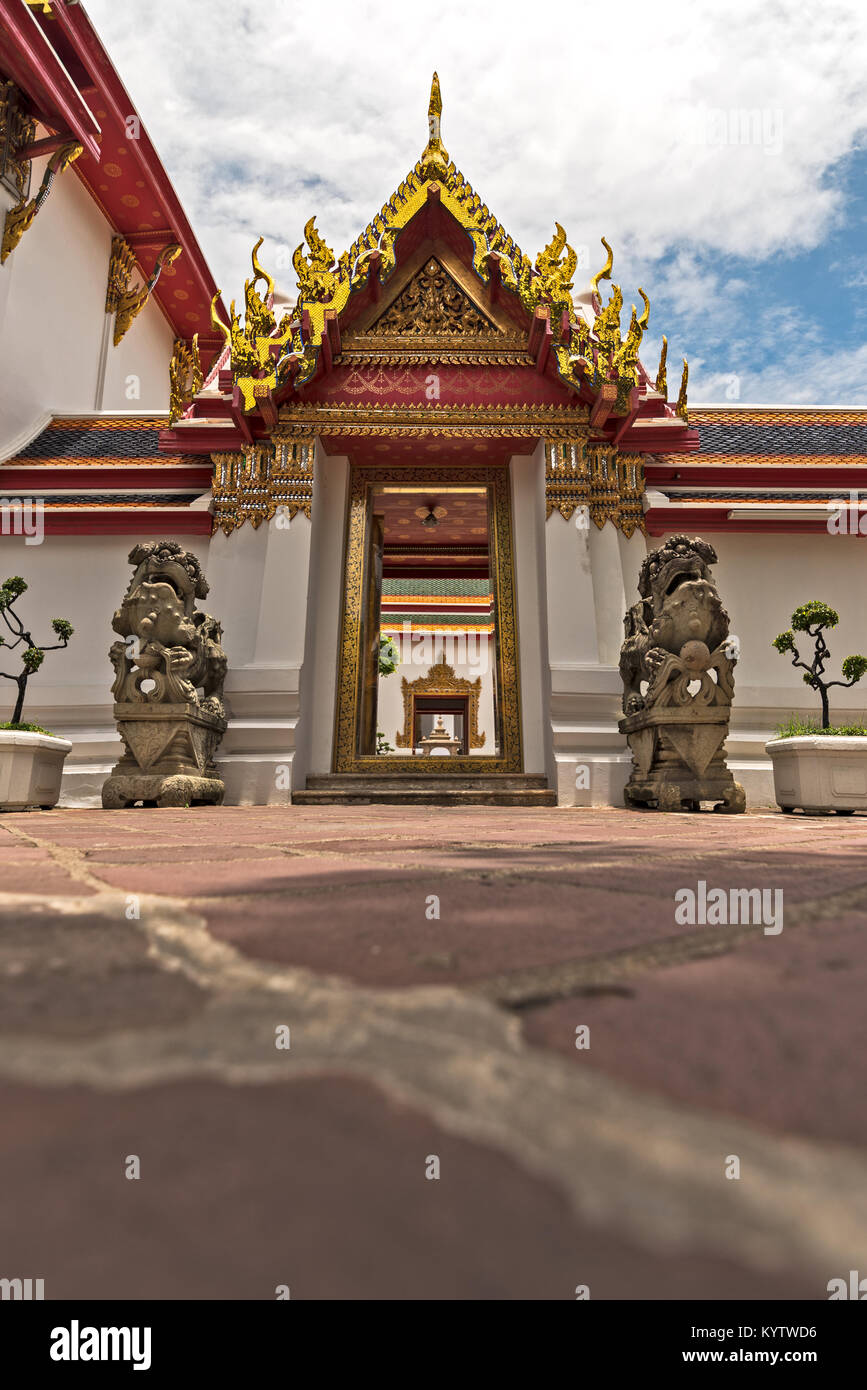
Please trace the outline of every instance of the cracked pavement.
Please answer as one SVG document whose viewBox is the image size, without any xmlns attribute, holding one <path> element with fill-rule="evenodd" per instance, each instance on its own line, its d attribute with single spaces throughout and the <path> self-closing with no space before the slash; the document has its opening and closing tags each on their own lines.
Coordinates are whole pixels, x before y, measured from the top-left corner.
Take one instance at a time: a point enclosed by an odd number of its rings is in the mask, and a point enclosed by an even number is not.
<svg viewBox="0 0 867 1390">
<path fill-rule="evenodd" d="M 867 979 L 867 820 L 753 815 L 731 818 L 580 809 L 294 807 L 52 812 L 0 817 L 0 1178 L 0 1274 L 45 1278 L 46 1298 L 270 1298 L 285 1283 L 294 1298 L 573 1298 L 580 1284 L 595 1298 L 827 1298 L 827 1280 L 867 1266 L 867 1106 L 864 1083 L 864 998 Z M 678 926 L 673 894 L 702 880 L 710 887 L 784 889 L 784 930 L 775 937 L 752 925 Z M 141 1178 L 124 1176 L 131 1154 L 140 1157 Z M 289 1050 L 274 1045 L 280 1027 L 290 1028 Z M 589 1027 L 589 1049 L 574 1046 L 579 1027 Z M 441 1176 L 425 1177 L 435 1154 Z"/>
</svg>

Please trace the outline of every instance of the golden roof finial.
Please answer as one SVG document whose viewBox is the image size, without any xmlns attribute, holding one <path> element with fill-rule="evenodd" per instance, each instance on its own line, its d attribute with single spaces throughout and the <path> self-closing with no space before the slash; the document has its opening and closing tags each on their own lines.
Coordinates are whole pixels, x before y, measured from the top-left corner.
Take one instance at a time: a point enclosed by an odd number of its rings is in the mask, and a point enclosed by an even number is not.
<svg viewBox="0 0 867 1390">
<path fill-rule="evenodd" d="M 442 143 L 440 126 L 442 109 L 442 102 L 438 74 L 434 72 L 432 80 L 428 113 L 429 139 L 421 158 L 422 175 L 425 180 L 445 179 L 448 175 L 449 155 Z"/>
</svg>

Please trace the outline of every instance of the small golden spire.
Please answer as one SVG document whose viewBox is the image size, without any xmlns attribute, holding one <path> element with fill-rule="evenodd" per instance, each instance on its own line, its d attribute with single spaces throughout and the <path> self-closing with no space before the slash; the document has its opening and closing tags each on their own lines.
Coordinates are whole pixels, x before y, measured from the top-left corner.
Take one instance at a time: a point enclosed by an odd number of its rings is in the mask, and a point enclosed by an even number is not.
<svg viewBox="0 0 867 1390">
<path fill-rule="evenodd" d="M 661 351 L 658 369 L 655 382 L 655 390 L 665 399 L 667 399 L 667 375 L 666 370 L 667 348 L 667 339 L 663 334 Z"/>
<path fill-rule="evenodd" d="M 438 74 L 434 72 L 432 80 L 428 113 L 429 139 L 421 158 L 422 174 L 425 180 L 445 179 L 448 175 L 449 155 L 442 143 L 440 125 L 442 109 L 442 102 Z"/>
<path fill-rule="evenodd" d="M 607 257 L 606 262 L 602 269 L 593 276 L 591 280 L 591 293 L 596 296 L 601 306 L 601 301 L 600 280 L 605 279 L 610 280 L 613 267 L 613 250 L 603 236 L 601 242 L 607 253 Z"/>
<path fill-rule="evenodd" d="M 688 367 L 687 359 L 683 357 L 683 370 L 680 389 L 678 399 L 675 408 L 675 413 L 686 423 L 688 423 L 688 403 L 687 399 Z"/>
</svg>

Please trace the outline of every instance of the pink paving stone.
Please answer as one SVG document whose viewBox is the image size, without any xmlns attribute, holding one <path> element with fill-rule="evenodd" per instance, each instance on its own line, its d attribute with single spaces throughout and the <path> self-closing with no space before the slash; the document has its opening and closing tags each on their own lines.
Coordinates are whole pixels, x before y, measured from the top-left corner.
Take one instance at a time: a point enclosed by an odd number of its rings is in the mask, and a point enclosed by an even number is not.
<svg viewBox="0 0 867 1390">
<path fill-rule="evenodd" d="M 588 1066 L 690 1106 L 745 1117 L 771 1130 L 795 1132 L 817 1138 L 867 1145 L 867 1108 L 864 1089 L 865 1001 L 867 994 L 867 942 L 863 918 L 851 914 L 837 922 L 751 938 L 725 957 L 643 974 L 623 981 L 627 995 L 570 998 L 523 1015 L 527 1040 L 562 1052 L 578 1066 Z M 582 1023 L 590 1027 L 590 1050 L 575 1050 L 576 1027 Z"/>
<path fill-rule="evenodd" d="M 86 861 L 96 874 L 102 875 L 101 866 L 123 864 L 157 866 L 189 863 L 191 856 L 190 846 L 170 843 L 165 845 L 123 846 L 113 846 L 102 849 L 96 848 L 87 852 Z M 275 849 L 269 846 L 241 845 L 235 843 L 215 844 L 209 839 L 197 847 L 195 859 L 197 865 L 215 862 L 275 859 Z"/>
<path fill-rule="evenodd" d="M 606 855 L 595 856 L 597 862 L 582 867 L 578 860 L 574 868 L 564 861 L 562 868 L 565 877 L 574 878 L 577 874 L 584 883 L 629 892 L 639 882 L 644 890 L 671 901 L 679 889 L 696 888 L 698 880 L 704 880 L 707 887 L 781 889 L 790 902 L 809 900 L 858 888 L 864 888 L 865 911 L 867 907 L 867 854 L 837 854 L 830 849 L 820 851 L 807 846 L 797 854 L 788 851 L 776 855 L 766 849 L 744 850 L 739 854 L 713 852 L 703 855 L 698 850 L 687 858 L 677 849 L 667 856 L 664 863 L 655 863 L 649 858 L 625 862 L 619 850 L 612 855 L 613 862 L 600 865 L 598 859 Z"/>
<path fill-rule="evenodd" d="M 308 856 L 275 854 L 270 857 L 210 862 L 197 857 L 195 862 L 166 865 L 150 860 L 142 864 L 94 864 L 91 869 L 106 885 L 134 892 L 168 894 L 174 896 L 201 898 L 230 895 L 287 894 L 304 892 L 318 884 L 331 888 L 350 887 L 373 881 L 411 879 L 423 870 L 392 869 L 385 876 L 380 864 L 327 855 Z"/>
<path fill-rule="evenodd" d="M 19 866 L 0 864 L 0 892 L 7 894 L 64 896 L 91 896 L 95 890 L 85 883 L 78 881 L 57 865 L 35 864 Z"/>
<path fill-rule="evenodd" d="M 445 1133 L 421 1113 L 390 1100 L 371 1086 L 337 1077 L 279 1085 L 234 1087 L 196 1081 L 110 1094 L 1 1085 L 0 1183 L 16 1200 L 0 1205 L 0 1246 L 7 1269 L 40 1270 L 48 1299 L 274 1299 L 277 1284 L 287 1284 L 297 1299 L 573 1299 L 576 1284 L 587 1283 L 593 1299 L 807 1299 L 825 1296 L 804 1277 L 785 1272 L 759 1274 L 696 1250 L 674 1257 L 638 1247 L 616 1231 L 578 1222 L 561 1194 L 497 1151 Z M 124 1155 L 141 1157 L 142 1180 L 124 1179 Z M 428 1154 L 440 1157 L 440 1180 L 424 1179 Z"/>
<path fill-rule="evenodd" d="M 256 958 L 300 966 L 381 986 L 473 981 L 495 973 L 613 951 L 675 934 L 672 906 L 633 894 L 625 912 L 618 898 L 598 890 L 576 891 L 547 877 L 534 883 L 479 882 L 471 879 L 425 877 L 409 882 L 356 885 L 342 891 L 313 892 L 303 897 L 253 898 L 242 903 L 196 902 L 213 935 Z M 427 899 L 433 894 L 440 898 L 440 920 L 426 918 Z"/>
</svg>

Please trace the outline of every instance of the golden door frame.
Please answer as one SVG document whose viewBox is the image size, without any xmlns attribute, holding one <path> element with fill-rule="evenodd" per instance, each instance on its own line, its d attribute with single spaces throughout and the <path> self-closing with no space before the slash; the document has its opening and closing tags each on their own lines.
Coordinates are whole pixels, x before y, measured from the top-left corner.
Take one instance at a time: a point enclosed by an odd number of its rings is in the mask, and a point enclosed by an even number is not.
<svg viewBox="0 0 867 1390">
<path fill-rule="evenodd" d="M 340 637 L 333 765 L 333 772 L 391 775 L 402 772 L 435 776 L 451 773 L 519 773 L 523 771 L 519 661 L 509 468 L 490 465 L 381 467 L 377 465 L 352 464 L 344 552 L 343 605 Z M 499 717 L 500 753 L 496 755 L 467 755 L 445 758 L 421 758 L 410 755 L 360 755 L 358 748 L 362 672 L 361 649 L 363 608 L 367 583 L 367 546 L 373 486 L 383 483 L 486 486 L 489 491 L 489 560 L 495 595 L 496 705 Z"/>
<path fill-rule="evenodd" d="M 467 711 L 468 739 L 470 748 L 482 748 L 486 738 L 485 731 L 479 732 L 479 708 L 481 692 L 481 676 L 474 681 L 456 676 L 454 669 L 443 659 L 433 664 L 427 674 L 412 681 L 402 678 L 402 694 L 404 717 L 403 729 L 395 733 L 396 746 L 413 748 L 414 712 L 415 696 L 425 697 L 458 695 L 467 698 Z"/>
</svg>

